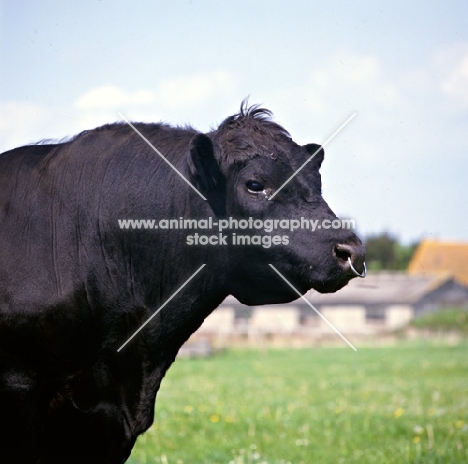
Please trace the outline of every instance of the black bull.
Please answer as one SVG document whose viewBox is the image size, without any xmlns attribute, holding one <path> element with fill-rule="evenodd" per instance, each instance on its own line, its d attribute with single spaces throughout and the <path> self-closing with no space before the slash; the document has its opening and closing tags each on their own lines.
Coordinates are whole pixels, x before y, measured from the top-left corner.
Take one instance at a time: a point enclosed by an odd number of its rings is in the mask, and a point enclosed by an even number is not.
<svg viewBox="0 0 468 464">
<path fill-rule="evenodd" d="M 128 124 L 113 124 L 82 133 L 67 142 L 20 147 L 0 155 L 0 462 L 31 463 L 72 462 L 123 463 L 129 455 L 137 437 L 152 425 L 155 398 L 163 377 L 183 343 L 230 293 L 246 304 L 281 303 L 298 297 L 272 270 L 270 263 L 302 293 L 312 288 L 322 292 L 336 292 L 364 267 L 364 247 L 351 231 L 330 229 L 284 231 L 242 230 L 242 235 L 281 235 L 280 240 L 268 247 L 260 245 L 232 245 L 232 231 L 218 246 L 189 244 L 188 236 L 195 231 L 180 229 L 126 229 L 119 227 L 119 219 L 252 218 L 256 220 L 294 218 L 337 219 L 322 197 L 319 169 L 325 152 L 321 149 L 305 167 L 274 195 L 278 189 L 320 146 L 314 145 L 298 146 L 284 129 L 272 121 L 268 110 L 243 105 L 239 113 L 226 119 L 217 129 L 204 135 L 193 129 L 157 124 L 138 124 L 134 126 L 180 171 L 176 173 Z M 116 350 L 204 263 L 205 267 L 120 351 Z M 200 193 L 186 184 L 180 172 Z"/>
</svg>

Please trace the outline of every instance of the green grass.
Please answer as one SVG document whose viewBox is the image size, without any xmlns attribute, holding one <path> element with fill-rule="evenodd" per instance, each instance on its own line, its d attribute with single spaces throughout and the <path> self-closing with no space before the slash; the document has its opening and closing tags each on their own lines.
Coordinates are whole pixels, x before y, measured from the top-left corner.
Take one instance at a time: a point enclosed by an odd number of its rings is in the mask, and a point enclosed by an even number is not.
<svg viewBox="0 0 468 464">
<path fill-rule="evenodd" d="M 452 309 L 448 309 L 442 310 L 422 316 L 412 320 L 410 324 L 413 327 L 420 329 L 427 329 L 433 331 L 456 331 L 464 334 L 468 334 L 468 310 L 454 308 Z"/>
<path fill-rule="evenodd" d="M 229 351 L 209 359 L 178 360 L 171 368 L 158 395 L 155 424 L 147 433 L 139 438 L 129 461 L 133 464 L 160 463 L 164 464 L 223 463 L 242 464 L 379 463 L 468 463 L 468 346 L 464 344 L 452 347 L 427 344 L 407 344 L 397 348 L 360 348 L 356 353 L 348 348 L 309 349 L 305 350 Z"/>
</svg>

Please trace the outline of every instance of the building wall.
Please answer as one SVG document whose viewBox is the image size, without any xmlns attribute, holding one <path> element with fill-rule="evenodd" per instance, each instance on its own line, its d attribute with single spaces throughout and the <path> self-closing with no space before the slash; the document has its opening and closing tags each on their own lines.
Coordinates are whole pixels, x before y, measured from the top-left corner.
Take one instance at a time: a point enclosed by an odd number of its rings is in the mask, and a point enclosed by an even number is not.
<svg viewBox="0 0 468 464">
<path fill-rule="evenodd" d="M 300 325 L 300 317 L 299 308 L 293 305 L 262 306 L 255 307 L 252 316 L 249 321 L 249 327 L 252 332 L 271 333 L 271 334 L 284 333 L 292 333 L 298 330 Z"/>
<path fill-rule="evenodd" d="M 199 333 L 203 334 L 226 335 L 231 333 L 234 331 L 235 323 L 235 308 L 231 306 L 226 306 L 222 305 L 214 311 L 207 317 L 198 331 Z"/>
<path fill-rule="evenodd" d="M 252 307 L 249 312 L 248 317 L 238 317 L 242 310 L 232 305 L 222 305 L 208 316 L 197 333 L 201 334 L 223 336 L 235 334 L 239 335 L 243 334 L 253 337 L 257 335 L 280 334 L 299 334 L 312 336 L 322 334 L 328 335 L 335 332 L 331 326 L 313 310 L 300 305 L 288 304 L 290 305 L 264 306 Z M 410 305 L 383 305 L 367 307 L 363 305 L 322 305 L 316 309 L 338 330 L 344 334 L 370 334 L 399 328 L 405 325 L 414 315 L 414 308 Z"/>
<path fill-rule="evenodd" d="M 410 305 L 391 305 L 386 308 L 386 321 L 385 326 L 389 329 L 397 329 L 402 327 L 406 325 L 414 316 L 414 308 Z"/>
<path fill-rule="evenodd" d="M 370 294 L 367 289 L 363 289 L 362 300 L 354 296 L 355 304 L 346 304 L 339 300 L 332 305 L 330 301 L 314 304 L 315 308 L 338 330 L 344 334 L 368 335 L 382 333 L 398 329 L 404 326 L 415 316 L 449 306 L 468 306 L 468 289 L 451 279 L 434 279 L 433 283 L 426 277 L 427 283 L 417 279 L 412 287 L 411 281 L 403 280 L 401 275 L 396 275 L 393 280 L 377 282 L 375 287 L 380 293 L 380 298 Z M 292 339 L 318 339 L 322 336 L 328 337 L 335 332 L 317 313 L 314 309 L 300 299 L 285 305 L 272 305 L 251 307 L 243 305 L 231 297 L 210 315 L 197 333 L 222 340 L 232 337 L 252 339 L 271 339 L 275 336 Z"/>
<path fill-rule="evenodd" d="M 321 306 L 320 311 L 323 316 L 334 326 L 341 332 L 346 333 L 359 333 L 365 331 L 365 307 L 360 305 L 355 306 L 345 305 L 341 306 Z M 327 322 L 322 319 L 321 318 L 320 327 L 322 333 L 332 333 L 334 331 Z"/>
</svg>

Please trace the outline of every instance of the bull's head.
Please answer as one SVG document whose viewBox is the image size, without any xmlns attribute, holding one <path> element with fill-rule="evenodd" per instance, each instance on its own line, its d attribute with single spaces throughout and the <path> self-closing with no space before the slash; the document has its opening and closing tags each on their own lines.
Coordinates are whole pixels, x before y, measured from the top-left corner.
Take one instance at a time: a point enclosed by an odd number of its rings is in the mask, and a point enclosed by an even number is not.
<svg viewBox="0 0 468 464">
<path fill-rule="evenodd" d="M 244 230 L 232 230 L 228 232 L 243 235 L 268 237 L 261 244 L 249 245 L 229 242 L 228 249 L 230 276 L 230 292 L 241 301 L 247 304 L 277 303 L 284 302 L 297 298 L 297 294 L 276 275 L 268 264 L 273 264 L 302 294 L 312 287 L 320 292 L 333 292 L 345 286 L 352 277 L 365 274 L 365 250 L 359 238 L 351 231 L 330 226 L 338 219 L 322 197 L 320 169 L 324 156 L 324 150 L 316 144 L 301 146 L 295 143 L 284 129 L 270 120 L 270 111 L 253 106 L 249 108 L 244 103 L 239 114 L 228 118 L 213 133 L 195 135 L 191 143 L 190 169 L 194 183 L 207 196 L 212 212 L 219 218 L 228 218 L 260 220 L 277 228 L 268 232 L 263 228 L 250 227 Z M 294 230 L 280 228 L 289 222 L 278 222 L 285 219 L 296 226 L 300 220 L 301 226 Z M 314 220 L 315 230 L 305 227 L 306 220 Z M 279 236 L 274 244 L 269 241 L 273 235 Z M 302 165 L 314 154 L 313 158 L 301 169 Z"/>
</svg>

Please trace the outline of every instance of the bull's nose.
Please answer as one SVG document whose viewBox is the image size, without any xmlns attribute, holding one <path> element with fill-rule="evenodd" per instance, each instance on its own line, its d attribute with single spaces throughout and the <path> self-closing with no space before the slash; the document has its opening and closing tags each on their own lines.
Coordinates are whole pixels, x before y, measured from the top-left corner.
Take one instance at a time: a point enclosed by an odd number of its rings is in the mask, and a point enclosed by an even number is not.
<svg viewBox="0 0 468 464">
<path fill-rule="evenodd" d="M 337 244 L 334 248 L 334 255 L 347 274 L 352 276 L 365 277 L 367 272 L 365 262 L 365 249 L 363 245 L 347 244 Z"/>
</svg>

